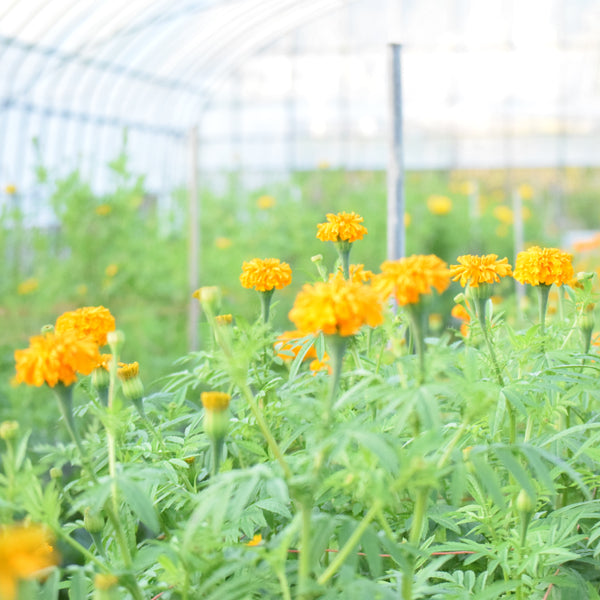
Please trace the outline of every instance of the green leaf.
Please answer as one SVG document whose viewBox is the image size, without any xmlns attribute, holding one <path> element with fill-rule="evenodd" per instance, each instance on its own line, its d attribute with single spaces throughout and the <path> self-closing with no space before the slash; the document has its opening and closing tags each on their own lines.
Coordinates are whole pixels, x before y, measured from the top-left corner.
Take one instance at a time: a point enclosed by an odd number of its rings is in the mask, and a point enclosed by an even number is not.
<svg viewBox="0 0 600 600">
<path fill-rule="evenodd" d="M 83 568 L 78 568 L 73 574 L 70 579 L 69 600 L 86 600 L 88 597 L 87 588 L 88 590 L 88 584 Z"/>
<path fill-rule="evenodd" d="M 527 493 L 532 498 L 536 498 L 537 496 L 536 490 L 531 478 L 515 457 L 510 449 L 503 447 L 494 446 L 493 449 L 499 460 L 508 471 L 512 474 L 519 484 Z"/>
<path fill-rule="evenodd" d="M 136 483 L 131 480 L 121 477 L 117 479 L 117 484 L 123 495 L 125 501 L 130 507 L 136 516 L 155 534 L 159 533 L 160 527 L 156 511 L 151 501 L 143 489 Z"/>
<path fill-rule="evenodd" d="M 361 544 L 367 560 L 372 577 L 380 577 L 383 571 L 383 567 L 379 539 L 371 527 L 369 527 L 361 537 Z"/>
</svg>

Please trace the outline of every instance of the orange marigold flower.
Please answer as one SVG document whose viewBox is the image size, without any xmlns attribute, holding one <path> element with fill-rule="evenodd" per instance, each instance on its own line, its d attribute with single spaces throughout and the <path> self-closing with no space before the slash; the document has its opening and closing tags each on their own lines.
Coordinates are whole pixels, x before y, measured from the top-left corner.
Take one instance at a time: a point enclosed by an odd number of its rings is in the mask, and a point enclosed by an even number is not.
<svg viewBox="0 0 600 600">
<path fill-rule="evenodd" d="M 291 267 L 286 263 L 274 258 L 263 259 L 255 258 L 250 261 L 243 263 L 240 281 L 244 288 L 252 289 L 253 288 L 261 292 L 269 291 L 273 289 L 281 289 L 291 283 L 292 279 L 292 274 Z"/>
<path fill-rule="evenodd" d="M 413 255 L 394 261 L 385 261 L 381 266 L 381 273 L 374 276 L 372 285 L 383 298 L 388 298 L 393 293 L 399 305 L 415 304 L 419 302 L 422 295 L 431 294 L 434 288 L 439 294 L 446 290 L 450 283 L 450 272 L 445 262 L 435 255 Z"/>
<path fill-rule="evenodd" d="M 471 319 L 470 315 L 466 308 L 461 304 L 456 304 L 451 311 L 451 315 L 455 318 L 468 323 Z"/>
<path fill-rule="evenodd" d="M 137 361 L 132 363 L 127 363 L 119 362 L 117 372 L 117 374 L 120 380 L 125 381 L 138 377 L 139 373 L 139 364 Z"/>
<path fill-rule="evenodd" d="M 326 353 L 324 353 L 323 360 L 319 360 L 316 358 L 310 363 L 309 368 L 311 372 L 315 375 L 320 371 L 325 370 L 331 375 L 333 371 L 330 361 L 329 355 Z"/>
<path fill-rule="evenodd" d="M 350 264 L 349 269 L 350 279 L 358 283 L 366 283 L 370 281 L 374 275 L 372 271 L 364 269 L 364 264 Z M 335 277 L 339 276 L 343 276 L 343 270 L 341 265 L 340 265 L 337 273 L 332 273 L 328 276 L 330 280 Z"/>
<path fill-rule="evenodd" d="M 253 536 L 252 540 L 246 543 L 247 546 L 252 547 L 257 546 L 261 544 L 263 539 L 261 534 L 259 533 Z"/>
<path fill-rule="evenodd" d="M 52 541 L 47 531 L 39 525 L 26 525 L 21 523 L 0 527 L 0 599 L 5 600 L 15 600 L 17 596 L 18 581 L 34 577 L 40 572 L 57 564 L 58 558 L 51 545 Z"/>
<path fill-rule="evenodd" d="M 89 375 L 102 361 L 96 342 L 90 338 L 81 337 L 79 332 L 72 330 L 61 332 L 50 332 L 30 338 L 30 348 L 15 351 L 16 369 L 15 384 L 24 383 L 38 387 L 46 383 L 52 388 L 59 382 L 67 386 L 77 381 L 77 374 Z"/>
<path fill-rule="evenodd" d="M 383 312 L 379 295 L 368 286 L 355 282 L 345 280 L 341 277 L 336 277 L 325 283 L 319 282 L 312 285 L 306 284 L 296 298 L 294 305 L 289 314 L 290 319 L 301 332 L 312 333 L 319 331 L 329 335 L 338 334 L 342 336 L 349 336 L 355 334 L 362 325 L 366 324 L 372 327 L 379 325 L 383 320 Z"/>
<path fill-rule="evenodd" d="M 317 225 L 317 238 L 322 241 L 331 241 L 333 242 L 344 241 L 352 243 L 363 238 L 368 232 L 366 227 L 361 224 L 364 220 L 361 216 L 354 212 L 348 213 L 343 212 L 336 214 L 330 213 L 326 215 L 327 223 L 322 223 Z"/>
<path fill-rule="evenodd" d="M 516 264 L 513 275 L 516 280 L 523 284 L 527 283 L 534 286 L 541 285 L 557 285 L 568 284 L 574 279 L 574 270 L 572 264 L 572 255 L 557 248 L 541 248 L 536 245 L 517 255 Z"/>
<path fill-rule="evenodd" d="M 108 309 L 102 306 L 95 307 L 83 307 L 73 311 L 66 312 L 57 319 L 55 327 L 56 332 L 60 333 L 68 331 L 75 331 L 82 337 L 90 337 L 100 346 L 107 344 L 107 333 L 115 330 L 116 326 L 114 318 Z"/>
<path fill-rule="evenodd" d="M 205 410 L 209 411 L 220 412 L 225 411 L 229 407 L 231 396 L 224 392 L 214 391 L 201 392 L 201 401 Z"/>
<path fill-rule="evenodd" d="M 286 331 L 278 336 L 274 345 L 274 349 L 278 357 L 282 358 L 284 360 L 292 360 L 297 357 L 300 351 L 310 336 L 298 330 L 292 330 L 290 331 Z M 317 357 L 316 349 L 314 345 L 311 345 L 308 350 L 303 360 L 306 360 Z"/>
<path fill-rule="evenodd" d="M 506 257 L 500 260 L 496 254 L 491 254 L 480 256 L 468 255 L 458 256 L 459 265 L 450 265 L 450 275 L 453 281 L 460 280 L 460 285 L 465 286 L 477 287 L 481 284 L 485 283 L 489 284 L 500 281 L 500 277 L 508 276 L 512 274 L 512 268 Z"/>
</svg>

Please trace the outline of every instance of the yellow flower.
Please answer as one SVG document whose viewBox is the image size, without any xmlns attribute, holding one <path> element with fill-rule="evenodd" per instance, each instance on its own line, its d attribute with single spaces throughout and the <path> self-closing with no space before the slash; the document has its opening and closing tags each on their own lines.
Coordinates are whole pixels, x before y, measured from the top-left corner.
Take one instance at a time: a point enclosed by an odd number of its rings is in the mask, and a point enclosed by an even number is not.
<svg viewBox="0 0 600 600">
<path fill-rule="evenodd" d="M 102 204 L 98 206 L 95 209 L 96 214 L 100 216 L 104 216 L 108 215 L 112 211 L 112 207 L 108 204 Z"/>
<path fill-rule="evenodd" d="M 368 232 L 366 228 L 361 224 L 364 219 L 354 212 L 349 213 L 341 212 L 336 215 L 331 213 L 326 215 L 327 223 L 322 223 L 317 225 L 318 232 L 316 237 L 322 241 L 331 241 L 333 242 L 344 241 L 352 243 L 363 238 Z"/>
<path fill-rule="evenodd" d="M 205 410 L 209 411 L 220 412 L 225 411 L 229 407 L 231 396 L 227 393 L 216 391 L 201 392 L 201 401 Z"/>
<path fill-rule="evenodd" d="M 18 285 L 17 291 L 19 295 L 27 295 L 32 293 L 37 290 L 39 286 L 39 281 L 35 278 L 29 278 Z"/>
<path fill-rule="evenodd" d="M 259 532 L 259 534 L 255 534 L 252 539 L 246 544 L 247 546 L 252 547 L 260 545 L 262 542 L 262 536 Z"/>
<path fill-rule="evenodd" d="M 226 237 L 217 237 L 215 240 L 215 246 L 219 249 L 226 249 L 232 246 L 233 243 L 232 240 Z"/>
<path fill-rule="evenodd" d="M 530 184 L 524 183 L 525 184 L 521 184 L 518 188 L 518 192 L 522 199 L 525 200 L 529 200 L 533 198 L 534 196 L 534 190 L 532 186 Z"/>
<path fill-rule="evenodd" d="M 266 210 L 275 206 L 276 202 L 275 198 L 269 195 L 261 195 L 257 200 L 257 207 L 261 210 Z"/>
<path fill-rule="evenodd" d="M 349 266 L 350 280 L 360 283 L 366 283 L 371 280 L 373 276 L 373 272 L 369 270 L 365 270 L 363 264 L 351 264 Z M 343 276 L 343 271 L 341 265 L 340 266 L 337 273 L 331 273 L 329 276 L 330 281 L 333 277 Z"/>
<path fill-rule="evenodd" d="M 5 600 L 13 600 L 17 599 L 18 581 L 33 578 L 41 572 L 57 564 L 58 558 L 51 545 L 52 541 L 48 533 L 42 526 L 19 524 L 0 526 L 0 599 Z"/>
<path fill-rule="evenodd" d="M 330 168 L 331 166 L 330 162 L 326 160 L 322 160 L 317 163 L 317 168 L 320 170 L 326 170 Z"/>
<path fill-rule="evenodd" d="M 97 573 L 94 577 L 94 589 L 101 591 L 106 591 L 110 590 L 114 588 L 118 585 L 118 579 L 115 575 L 104 573 Z"/>
<path fill-rule="evenodd" d="M 333 371 L 330 361 L 329 355 L 326 353 L 324 353 L 323 360 L 319 361 L 317 357 L 310 363 L 309 368 L 311 372 L 315 375 L 320 371 L 325 370 L 331 375 Z"/>
<path fill-rule="evenodd" d="M 103 361 L 98 351 L 98 345 L 94 340 L 88 337 L 82 337 L 79 332 L 72 330 L 60 332 L 51 332 L 30 338 L 30 348 L 15 351 L 14 355 L 16 363 L 16 375 L 14 379 L 15 384 L 23 383 L 39 387 L 46 383 L 52 388 L 59 382 L 67 386 L 71 384 L 77 380 L 77 373 L 87 375 Z"/>
<path fill-rule="evenodd" d="M 468 255 L 458 256 L 459 265 L 450 265 L 450 275 L 453 281 L 460 280 L 460 285 L 464 287 L 468 284 L 471 287 L 477 287 L 481 284 L 485 283 L 489 284 L 500 281 L 500 277 L 508 276 L 512 274 L 512 269 L 506 257 L 500 260 L 496 254 L 491 254 L 480 256 Z"/>
<path fill-rule="evenodd" d="M 293 308 L 289 313 L 289 318 L 302 333 L 313 333 L 320 331 L 329 335 L 338 334 L 342 336 L 349 336 L 355 334 L 362 326 L 366 324 L 372 327 L 379 325 L 383 321 L 382 306 L 378 294 L 368 286 L 336 277 L 325 283 L 306 284 L 296 298 Z"/>
<path fill-rule="evenodd" d="M 298 330 L 294 330 L 290 331 L 286 331 L 278 336 L 273 346 L 277 356 L 284 360 L 291 360 L 298 356 L 301 349 L 307 340 L 308 335 Z M 317 357 L 316 348 L 312 344 L 305 355 L 303 360 L 305 360 Z"/>
<path fill-rule="evenodd" d="M 456 304 L 451 311 L 451 316 L 459 320 L 463 321 L 467 323 L 471 321 L 471 316 L 465 307 L 461 304 Z"/>
<path fill-rule="evenodd" d="M 253 288 L 261 292 L 269 291 L 273 289 L 281 289 L 291 283 L 292 279 L 292 272 L 289 264 L 273 258 L 261 259 L 255 258 L 248 262 L 243 263 L 240 281 L 244 288 L 252 289 Z"/>
<path fill-rule="evenodd" d="M 14 195 L 17 193 L 17 189 L 16 185 L 12 184 L 7 184 L 5 187 L 5 193 L 8 195 Z"/>
<path fill-rule="evenodd" d="M 443 319 L 441 314 L 437 313 L 431 313 L 428 318 L 428 323 L 431 330 L 436 331 L 440 330 L 443 325 Z"/>
<path fill-rule="evenodd" d="M 404 217 L 404 226 L 406 227 L 410 226 L 412 220 L 410 214 L 405 212 Z"/>
<path fill-rule="evenodd" d="M 502 223 L 507 225 L 511 225 L 514 221 L 514 217 L 513 212 L 511 208 L 505 205 L 499 205 L 493 208 L 493 215 L 496 219 Z"/>
<path fill-rule="evenodd" d="M 232 314 L 223 314 L 221 315 L 217 315 L 215 318 L 215 322 L 219 325 L 225 326 L 227 325 L 231 325 L 233 321 L 233 319 Z"/>
<path fill-rule="evenodd" d="M 114 277 L 118 272 L 119 268 L 118 265 L 114 264 L 110 264 L 106 267 L 105 272 L 106 276 L 110 277 Z"/>
<path fill-rule="evenodd" d="M 428 209 L 432 214 L 437 215 L 445 215 L 449 213 L 452 209 L 452 200 L 446 196 L 438 195 L 432 195 L 427 198 L 427 205 Z"/>
<path fill-rule="evenodd" d="M 394 261 L 387 261 L 381 264 L 381 273 L 374 276 L 372 285 L 383 298 L 388 298 L 393 293 L 399 305 L 415 304 L 419 302 L 422 295 L 431 294 L 434 288 L 440 293 L 446 290 L 450 283 L 450 272 L 447 268 L 447 264 L 435 255 L 415 255 Z"/>
<path fill-rule="evenodd" d="M 574 279 L 574 270 L 572 264 L 572 255 L 557 248 L 541 248 L 536 245 L 527 250 L 519 253 L 517 257 L 515 269 L 513 275 L 516 280 L 523 284 L 527 283 L 534 286 L 541 285 L 557 285 L 568 284 Z"/>
<path fill-rule="evenodd" d="M 115 330 L 116 325 L 114 318 L 108 309 L 102 306 L 94 307 L 83 307 L 73 311 L 66 312 L 57 319 L 55 327 L 57 333 L 73 330 L 79 333 L 81 337 L 90 337 L 96 342 L 98 346 L 104 346 L 107 342 L 107 333 Z"/>
<path fill-rule="evenodd" d="M 138 377 L 139 373 L 139 365 L 137 361 L 130 364 L 119 362 L 117 373 L 120 380 L 125 381 Z"/>
</svg>

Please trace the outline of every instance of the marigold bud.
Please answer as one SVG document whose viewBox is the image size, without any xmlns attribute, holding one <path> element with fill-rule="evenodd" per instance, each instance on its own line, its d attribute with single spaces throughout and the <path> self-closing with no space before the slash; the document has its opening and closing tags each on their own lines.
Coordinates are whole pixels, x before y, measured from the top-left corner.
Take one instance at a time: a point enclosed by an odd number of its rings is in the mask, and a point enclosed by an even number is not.
<svg viewBox="0 0 600 600">
<path fill-rule="evenodd" d="M 0 439 L 6 440 L 6 441 L 15 439 L 17 437 L 19 428 L 19 422 L 12 420 L 8 421 L 5 421 L 0 424 Z"/>
<path fill-rule="evenodd" d="M 533 500 L 529 494 L 523 489 L 522 489 L 518 495 L 516 502 L 516 506 L 518 511 L 522 513 L 532 513 L 535 508 L 535 504 Z"/>
<path fill-rule="evenodd" d="M 103 518 L 100 512 L 94 510 L 90 507 L 86 507 L 84 510 L 84 526 L 86 530 L 90 533 L 98 533 L 102 531 L 105 523 Z"/>
<path fill-rule="evenodd" d="M 107 332 L 106 336 L 108 345 L 109 345 L 114 356 L 117 358 L 125 341 L 125 336 L 123 332 L 119 330 L 115 330 Z"/>
<path fill-rule="evenodd" d="M 56 480 L 61 479 L 63 474 L 62 469 L 58 467 L 53 467 L 49 470 L 49 474 L 51 478 L 51 479 Z"/>
</svg>

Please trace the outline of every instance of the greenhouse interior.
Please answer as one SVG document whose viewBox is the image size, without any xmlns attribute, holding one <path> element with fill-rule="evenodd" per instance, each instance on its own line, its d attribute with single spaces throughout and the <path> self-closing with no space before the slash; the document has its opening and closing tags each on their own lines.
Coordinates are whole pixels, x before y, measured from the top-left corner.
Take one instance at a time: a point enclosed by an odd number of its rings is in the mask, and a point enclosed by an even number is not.
<svg viewBox="0 0 600 600">
<path fill-rule="evenodd" d="M 443 599 L 600 600 L 600 387 L 600 326 L 596 306 L 600 292 L 600 0 L 12 0 L 0 2 L 0 485 L 0 600 Z"/>
</svg>

